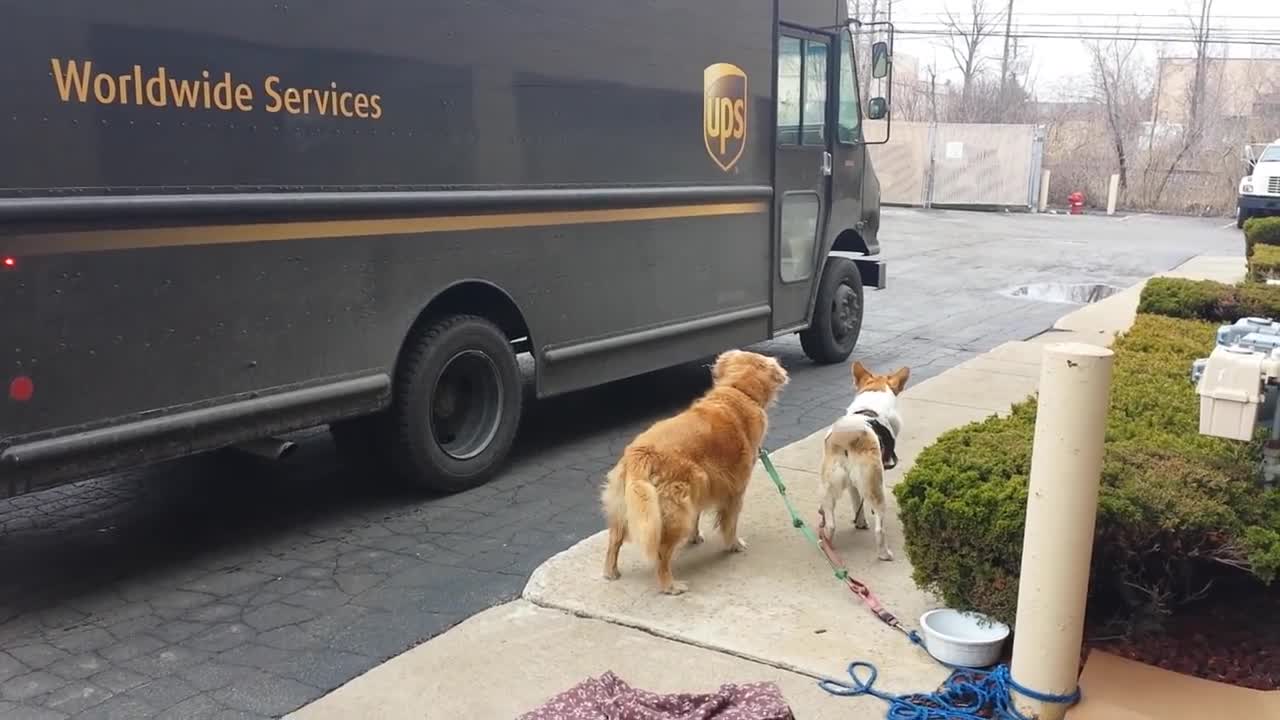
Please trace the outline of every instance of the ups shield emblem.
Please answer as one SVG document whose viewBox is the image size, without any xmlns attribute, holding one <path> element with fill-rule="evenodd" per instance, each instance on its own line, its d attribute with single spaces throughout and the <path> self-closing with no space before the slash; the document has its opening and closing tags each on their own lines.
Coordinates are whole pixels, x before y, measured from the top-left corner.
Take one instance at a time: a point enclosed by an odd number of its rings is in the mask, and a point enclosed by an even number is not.
<svg viewBox="0 0 1280 720">
<path fill-rule="evenodd" d="M 704 71 L 704 140 L 706 148 L 712 159 L 723 171 L 728 172 L 737 164 L 743 154 L 747 140 L 748 106 L 747 76 L 743 70 L 733 64 L 718 63 L 708 66 Z"/>
</svg>

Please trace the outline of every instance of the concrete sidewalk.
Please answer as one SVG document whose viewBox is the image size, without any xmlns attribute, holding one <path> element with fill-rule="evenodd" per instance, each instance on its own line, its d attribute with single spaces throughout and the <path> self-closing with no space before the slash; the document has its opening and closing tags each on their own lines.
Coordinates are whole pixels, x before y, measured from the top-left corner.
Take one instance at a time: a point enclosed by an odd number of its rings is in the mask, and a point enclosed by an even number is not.
<svg viewBox="0 0 1280 720">
<path fill-rule="evenodd" d="M 727 682 L 777 681 L 799 718 L 883 718 L 886 705 L 873 698 L 836 698 L 816 688 L 814 677 L 843 678 L 850 660 L 870 661 L 880 669 L 879 689 L 898 693 L 933 690 L 949 673 L 869 613 L 831 574 L 822 557 L 793 527 L 767 475 L 757 466 L 739 526 L 750 548 L 744 555 L 727 555 L 712 532 L 706 543 L 682 553 L 675 572 L 692 587 L 685 595 L 670 598 L 656 593 L 652 567 L 631 544 L 623 548 L 620 581 L 601 579 L 605 540 L 602 532 L 553 557 L 532 574 L 521 600 L 494 608 L 356 679 L 290 717 L 308 720 L 363 718 L 512 718 L 585 678 L 612 670 L 634 686 L 656 691 L 710 691 Z M 1051 331 L 1025 342 L 1009 342 L 909 389 L 900 398 L 905 427 L 898 443 L 899 467 L 887 474 L 890 485 L 899 482 L 920 451 L 946 430 L 1002 412 L 1035 392 L 1044 344 L 1067 340 L 1106 344 L 1133 322 L 1141 285 L 1064 316 Z M 854 576 L 870 585 L 885 604 L 909 626 L 938 603 L 914 585 L 892 494 L 892 511 L 886 527 L 895 562 L 876 560 L 871 532 L 854 530 L 847 500 L 836 508 L 836 543 Z M 795 506 L 809 518 L 815 514 L 821 431 L 772 454 Z M 1245 272 L 1242 258 L 1200 257 L 1168 274 L 1235 282 Z M 852 396 L 852 387 L 836 387 L 831 392 Z"/>
</svg>

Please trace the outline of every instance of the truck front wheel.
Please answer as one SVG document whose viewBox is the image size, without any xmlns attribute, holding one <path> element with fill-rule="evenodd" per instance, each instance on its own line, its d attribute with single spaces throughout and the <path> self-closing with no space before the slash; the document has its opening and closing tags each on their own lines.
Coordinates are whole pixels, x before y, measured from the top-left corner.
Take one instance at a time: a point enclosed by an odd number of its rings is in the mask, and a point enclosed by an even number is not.
<svg viewBox="0 0 1280 720">
<path fill-rule="evenodd" d="M 484 318 L 468 315 L 453 315 L 416 330 L 406 346 L 396 373 L 391 408 L 384 414 L 337 425 L 332 432 L 341 449 L 373 453 L 375 460 L 386 461 L 388 470 L 410 486 L 433 492 L 455 493 L 481 485 L 499 469 L 513 445 L 521 415 L 523 396 L 519 366 L 509 341 L 499 328 Z"/>
<path fill-rule="evenodd" d="M 810 327 L 799 333 L 802 348 L 807 356 L 816 363 L 827 364 L 842 362 L 848 358 L 856 345 L 861 328 L 863 315 L 863 286 L 857 265 L 849 259 L 840 257 L 829 257 L 824 267 Z"/>
<path fill-rule="evenodd" d="M 1236 226 L 1238 229 L 1242 229 L 1247 221 L 1250 217 L 1248 211 L 1238 204 L 1236 216 Z"/>
</svg>

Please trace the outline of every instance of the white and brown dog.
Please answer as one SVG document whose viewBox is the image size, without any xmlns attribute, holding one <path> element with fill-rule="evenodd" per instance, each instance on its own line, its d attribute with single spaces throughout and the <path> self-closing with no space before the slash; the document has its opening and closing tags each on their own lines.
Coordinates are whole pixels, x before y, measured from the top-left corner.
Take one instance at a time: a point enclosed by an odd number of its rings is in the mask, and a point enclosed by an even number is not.
<svg viewBox="0 0 1280 720">
<path fill-rule="evenodd" d="M 901 429 L 901 419 L 897 409 L 897 396 L 905 387 L 910 375 L 909 368 L 903 367 L 889 375 L 875 375 L 859 362 L 854 362 L 852 371 L 856 395 L 845 414 L 828 429 L 820 472 L 820 508 L 827 524 L 824 535 L 828 542 L 832 541 L 835 525 L 834 510 L 836 502 L 844 492 L 849 492 L 855 511 L 854 526 L 860 529 L 869 528 L 864 513 L 864 504 L 869 507 L 873 515 L 878 558 L 887 561 L 894 559 L 884 536 L 884 516 L 886 512 L 886 490 L 883 471 L 896 466 L 895 444 Z"/>
</svg>

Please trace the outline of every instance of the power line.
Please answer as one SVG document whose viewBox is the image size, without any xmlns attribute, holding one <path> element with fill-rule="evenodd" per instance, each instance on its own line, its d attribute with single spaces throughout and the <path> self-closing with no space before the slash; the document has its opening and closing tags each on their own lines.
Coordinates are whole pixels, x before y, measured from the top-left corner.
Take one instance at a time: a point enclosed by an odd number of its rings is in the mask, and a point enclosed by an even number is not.
<svg viewBox="0 0 1280 720">
<path fill-rule="evenodd" d="M 1183 13 L 1096 12 L 1044 11 L 1018 11 L 1018 17 L 1089 17 L 1112 18 L 1151 18 L 1196 20 L 1193 16 Z M 1225 15 L 1214 13 L 1214 19 L 1269 20 L 1280 22 L 1280 13 L 1261 15 Z M 900 19 L 913 20 L 911 19 L 934 20 L 945 19 L 946 13 L 924 13 L 916 15 L 899 15 Z M 999 11 L 986 11 L 978 13 L 979 17 L 1003 18 L 1004 10 Z M 964 13 L 964 17 L 970 17 L 974 13 Z"/>
<path fill-rule="evenodd" d="M 1020 22 L 1015 20 L 1012 25 L 1018 28 L 1044 28 L 1056 30 L 1066 30 L 1089 29 L 1119 31 L 1126 30 L 1194 32 L 1196 26 L 1189 22 L 1185 24 L 1159 24 L 1151 25 L 1139 23 L 1127 24 L 1117 24 L 1090 22 L 1086 23 L 1036 22 Z M 1251 27 L 1211 24 L 1208 29 L 1212 33 L 1236 34 L 1241 33 L 1261 33 L 1265 34 L 1280 33 L 1280 25 L 1273 27 Z M 908 21 L 895 22 L 895 28 L 920 26 L 929 27 L 950 27 L 950 21 Z"/>
<path fill-rule="evenodd" d="M 1035 38 L 1097 40 L 1136 40 L 1146 42 L 1189 42 L 1198 41 L 1195 36 L 1164 33 L 1146 33 L 1102 31 L 1073 31 L 1069 32 L 1037 31 L 1015 31 L 1009 34 L 1013 41 L 1023 38 Z M 1267 46 L 1280 42 L 1280 36 L 1211 35 L 1205 44 L 1216 46 L 1248 45 Z M 899 36 L 922 36 L 957 37 L 954 33 L 945 29 L 922 29 L 897 30 Z M 988 37 L 997 41 L 1004 33 L 993 33 Z"/>
<path fill-rule="evenodd" d="M 1202 41 L 1199 30 L 1195 27 L 1115 27 L 1096 25 L 1067 25 L 1052 23 L 1026 23 L 1017 25 L 1011 35 L 1021 38 L 1082 40 L 1125 40 L 1180 43 Z M 1207 28 L 1208 45 L 1242 45 L 1271 46 L 1280 44 L 1280 28 L 1272 29 L 1218 26 Z M 907 35 L 941 37 L 953 37 L 958 33 L 950 22 L 905 22 L 895 27 L 896 33 Z"/>
<path fill-rule="evenodd" d="M 1040 31 L 1036 32 L 1015 32 L 1013 37 L 1028 39 L 1091 40 L 1113 40 L 1174 43 L 1196 43 L 1200 41 L 1194 36 L 1169 36 L 1146 34 L 1100 33 L 1058 33 Z M 1280 38 L 1269 39 L 1232 37 L 1221 39 L 1211 36 L 1208 43 L 1213 46 L 1226 45 L 1241 45 L 1269 47 L 1273 46 L 1280 47 Z M 923 37 L 955 37 L 957 33 L 945 29 L 929 30 L 907 30 L 895 29 L 895 34 Z"/>
</svg>

